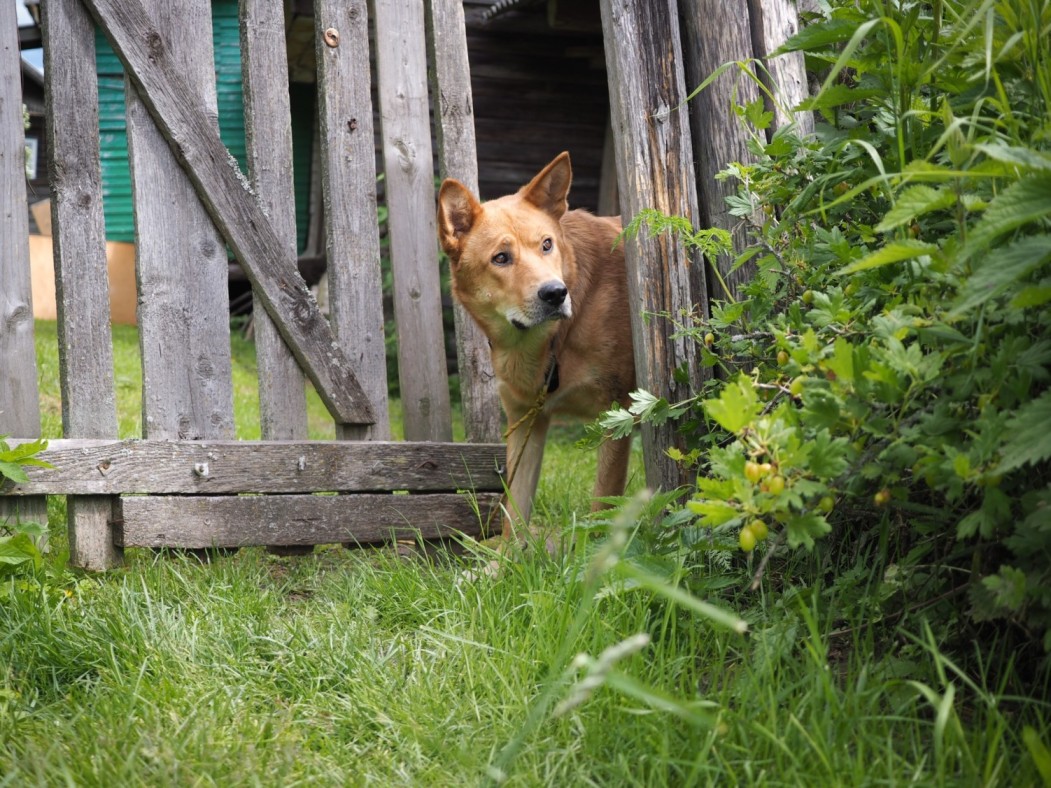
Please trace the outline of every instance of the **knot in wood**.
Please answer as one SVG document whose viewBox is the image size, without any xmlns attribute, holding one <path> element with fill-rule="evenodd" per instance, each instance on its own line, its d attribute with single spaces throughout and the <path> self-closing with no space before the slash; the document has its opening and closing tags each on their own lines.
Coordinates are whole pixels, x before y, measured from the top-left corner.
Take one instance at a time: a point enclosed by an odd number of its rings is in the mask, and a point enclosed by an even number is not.
<svg viewBox="0 0 1051 788">
<path fill-rule="evenodd" d="M 194 464 L 193 469 L 195 475 L 202 478 L 206 478 L 210 476 L 209 462 L 200 462 Z"/>
<path fill-rule="evenodd" d="M 150 62 L 155 62 L 163 54 L 164 44 L 162 36 L 155 30 L 151 30 L 147 37 L 147 42 L 148 58 Z"/>
<path fill-rule="evenodd" d="M 340 36 L 339 32 L 336 28 L 330 27 L 323 32 L 323 38 L 327 46 L 334 48 L 339 46 L 340 40 Z"/>
</svg>

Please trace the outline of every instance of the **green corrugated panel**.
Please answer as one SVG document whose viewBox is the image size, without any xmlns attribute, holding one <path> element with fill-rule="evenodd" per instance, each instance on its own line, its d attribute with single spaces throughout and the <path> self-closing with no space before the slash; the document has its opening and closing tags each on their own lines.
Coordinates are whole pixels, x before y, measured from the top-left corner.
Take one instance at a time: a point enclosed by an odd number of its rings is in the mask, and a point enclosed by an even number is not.
<svg viewBox="0 0 1051 788">
<path fill-rule="evenodd" d="M 130 174 L 128 162 L 123 70 L 118 59 L 101 32 L 96 33 L 96 65 L 99 85 L 100 143 L 106 235 L 109 240 L 134 241 L 134 229 Z M 238 3 L 234 0 L 216 0 L 212 5 L 213 28 L 213 43 L 215 55 L 220 136 L 243 170 L 246 168 L 245 140 L 238 18 Z"/>
</svg>

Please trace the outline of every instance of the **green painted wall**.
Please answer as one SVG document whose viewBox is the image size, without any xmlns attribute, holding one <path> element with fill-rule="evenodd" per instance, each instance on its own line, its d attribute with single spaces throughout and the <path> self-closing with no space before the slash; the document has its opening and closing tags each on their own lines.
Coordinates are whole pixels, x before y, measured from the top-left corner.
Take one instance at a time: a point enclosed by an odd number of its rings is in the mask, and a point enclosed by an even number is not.
<svg viewBox="0 0 1051 788">
<path fill-rule="evenodd" d="M 96 32 L 96 63 L 99 93 L 100 141 L 106 235 L 109 240 L 134 242 L 134 221 L 127 147 L 123 69 L 118 59 L 101 32 Z M 213 37 L 220 136 L 242 169 L 246 171 L 244 118 L 237 0 L 214 0 L 212 7 Z M 314 102 L 312 86 L 293 86 L 291 92 L 294 172 L 298 242 L 300 251 L 304 248 L 309 224 L 310 163 L 312 154 Z"/>
</svg>

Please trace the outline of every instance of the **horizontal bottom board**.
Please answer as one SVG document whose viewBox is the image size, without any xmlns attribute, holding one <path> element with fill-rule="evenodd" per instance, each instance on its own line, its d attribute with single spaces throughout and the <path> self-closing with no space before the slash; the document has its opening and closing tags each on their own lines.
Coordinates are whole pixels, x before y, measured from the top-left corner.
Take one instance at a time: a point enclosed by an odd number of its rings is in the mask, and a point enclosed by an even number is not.
<svg viewBox="0 0 1051 788">
<path fill-rule="evenodd" d="M 245 496 L 130 496 L 120 498 L 115 508 L 114 543 L 123 547 L 228 548 L 255 545 L 281 546 L 344 543 L 375 543 L 404 538 L 438 538 L 460 533 L 478 537 L 498 528 L 499 514 L 500 494 L 488 493 L 472 497 L 461 494 L 396 495 L 390 494 Z"/>
</svg>

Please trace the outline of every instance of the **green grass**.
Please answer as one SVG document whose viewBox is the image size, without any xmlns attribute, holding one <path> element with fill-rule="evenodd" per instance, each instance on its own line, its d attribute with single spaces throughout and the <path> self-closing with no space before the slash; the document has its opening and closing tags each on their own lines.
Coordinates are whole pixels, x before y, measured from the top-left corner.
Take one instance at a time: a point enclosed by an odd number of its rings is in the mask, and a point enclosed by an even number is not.
<svg viewBox="0 0 1051 788">
<path fill-rule="evenodd" d="M 663 596 L 625 585 L 598 571 L 594 546 L 581 543 L 559 561 L 532 552 L 506 564 L 499 579 L 460 584 L 457 559 L 402 558 L 390 550 L 318 549 L 312 556 L 288 559 L 249 548 L 205 566 L 192 559 L 129 550 L 127 567 L 97 577 L 68 573 L 52 558 L 50 574 L 9 581 L 0 592 L 0 785 L 479 785 L 503 774 L 510 785 L 1037 785 L 1041 776 L 1021 737 L 1027 725 L 1044 744 L 1051 735 L 1048 668 L 1023 673 L 1012 665 L 1008 644 L 992 641 L 948 659 L 939 632 L 916 614 L 891 624 L 866 617 L 854 600 L 828 598 L 817 573 L 802 574 L 778 595 L 739 593 L 735 602 L 752 627 L 747 638 L 713 627 Z M 559 430 L 550 453 L 537 510 L 550 524 L 567 525 L 585 512 L 594 459 L 572 446 L 573 430 Z M 650 645 L 616 663 L 633 696 L 603 685 L 584 695 L 570 663 L 579 652 L 597 656 L 639 632 L 650 635 Z M 122 412 L 137 381 L 134 333 L 117 330 L 117 363 L 124 435 L 135 435 L 136 417 Z M 707 590 L 742 584 L 742 566 L 709 573 Z M 581 704 L 556 715 L 556 703 L 573 694 Z M 42 365 L 48 403 L 57 398 Z"/>
</svg>

